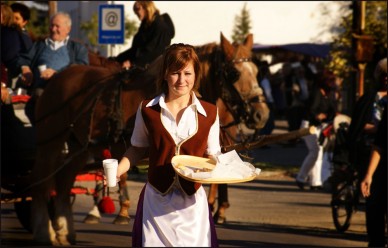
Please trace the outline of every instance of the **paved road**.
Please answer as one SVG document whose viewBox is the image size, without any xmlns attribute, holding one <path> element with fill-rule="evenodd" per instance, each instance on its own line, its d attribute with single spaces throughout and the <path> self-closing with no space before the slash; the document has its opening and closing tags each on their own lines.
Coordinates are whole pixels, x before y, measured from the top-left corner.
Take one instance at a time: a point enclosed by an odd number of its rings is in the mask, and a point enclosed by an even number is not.
<svg viewBox="0 0 388 248">
<path fill-rule="evenodd" d="M 227 223 L 223 225 L 217 225 L 217 233 L 221 247 L 255 247 L 259 246 L 270 247 L 366 247 L 366 242 L 364 212 L 356 212 L 349 230 L 345 233 L 341 234 L 335 231 L 331 218 L 331 214 L 329 205 L 330 195 L 322 192 L 302 191 L 297 189 L 292 178 L 277 175 L 266 177 L 260 176 L 252 182 L 229 185 L 231 206 L 227 212 Z M 112 224 L 114 215 L 103 214 L 102 223 L 95 225 L 88 225 L 81 223 L 92 203 L 91 197 L 80 195 L 76 200 L 74 207 L 75 227 L 77 231 L 78 247 L 99 247 L 103 246 L 116 247 L 129 247 L 131 243 L 131 233 L 133 222 L 128 226 L 121 226 Z M 16 218 L 12 205 L 4 205 L 1 211 L 1 246 L 6 247 L 31 245 L 31 234 L 22 229 Z M 133 220 L 136 208 L 137 196 L 143 184 L 143 180 L 130 180 L 128 184 L 132 199 L 130 214 Z"/>
<path fill-rule="evenodd" d="M 256 161 L 272 163 L 285 166 L 283 171 L 265 171 L 253 181 L 249 182 L 229 185 L 229 195 L 231 206 L 227 212 L 227 224 L 216 226 L 220 247 L 360 247 L 366 247 L 365 214 L 362 209 L 354 215 L 350 229 L 346 232 L 341 234 L 336 231 L 331 218 L 330 201 L 330 194 L 323 192 L 312 191 L 308 190 L 302 191 L 296 187 L 293 177 L 285 174 L 286 169 L 300 164 L 307 152 L 303 143 L 299 143 L 294 146 L 287 146 L 283 144 L 270 145 L 268 149 L 258 149 L 251 153 Z M 132 218 L 130 225 L 121 226 L 112 224 L 115 215 L 104 214 L 101 223 L 96 225 L 87 225 L 81 222 L 92 205 L 92 200 L 90 196 L 81 195 L 77 196 L 74 206 L 75 227 L 77 232 L 77 247 L 131 247 L 131 232 L 139 193 L 144 183 L 144 177 L 133 175 L 128 182 L 128 186 L 131 197 L 131 204 L 130 214 Z M 10 204 L 1 205 L 1 247 L 33 246 L 31 235 L 21 227 Z M 115 202 L 117 210 L 119 204 Z M 112 198 L 117 199 L 113 193 Z M 205 185 L 207 191 L 209 185 Z"/>
</svg>

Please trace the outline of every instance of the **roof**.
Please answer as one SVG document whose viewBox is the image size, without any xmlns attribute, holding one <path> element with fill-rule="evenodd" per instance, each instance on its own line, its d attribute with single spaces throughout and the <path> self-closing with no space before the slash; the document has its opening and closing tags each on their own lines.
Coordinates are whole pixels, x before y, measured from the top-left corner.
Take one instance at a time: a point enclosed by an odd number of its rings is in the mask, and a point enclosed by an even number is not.
<svg viewBox="0 0 388 248">
<path fill-rule="evenodd" d="M 289 51 L 315 57 L 325 58 L 329 55 L 330 47 L 330 43 L 317 44 L 313 43 L 292 43 L 294 44 L 274 45 L 266 45 L 254 44 L 253 49 L 252 47 L 253 52 L 258 53 L 267 53 L 271 54 L 278 53 L 284 51 Z"/>
</svg>

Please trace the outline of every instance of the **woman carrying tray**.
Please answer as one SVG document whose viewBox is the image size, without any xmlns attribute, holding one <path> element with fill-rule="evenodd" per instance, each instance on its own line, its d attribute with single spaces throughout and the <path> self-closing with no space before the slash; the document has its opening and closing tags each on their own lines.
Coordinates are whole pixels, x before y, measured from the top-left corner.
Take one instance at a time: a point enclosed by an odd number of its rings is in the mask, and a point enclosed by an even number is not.
<svg viewBox="0 0 388 248">
<path fill-rule="evenodd" d="M 176 174 L 171 163 L 172 157 L 176 155 L 190 155 L 200 157 L 211 157 L 220 153 L 218 111 L 216 106 L 198 99 L 195 93 L 199 86 L 200 65 L 197 55 L 192 46 L 183 44 L 173 44 L 164 52 L 161 74 L 157 83 L 160 94 L 153 99 L 144 101 L 140 104 L 131 141 L 132 146 L 126 151 L 118 166 L 117 178 L 128 171 L 131 165 L 135 165 L 144 155 L 149 155 L 148 179 L 140 195 L 133 230 L 132 247 L 151 246 L 183 246 L 198 247 L 202 246 L 213 247 L 218 246 L 214 223 L 208 206 L 206 193 L 201 184 L 186 180 Z"/>
</svg>

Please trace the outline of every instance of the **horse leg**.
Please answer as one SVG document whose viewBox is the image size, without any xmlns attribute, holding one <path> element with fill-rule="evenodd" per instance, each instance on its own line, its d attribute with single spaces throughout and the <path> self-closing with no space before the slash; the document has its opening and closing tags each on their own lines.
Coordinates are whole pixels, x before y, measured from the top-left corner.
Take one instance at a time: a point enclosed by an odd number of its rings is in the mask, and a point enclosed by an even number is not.
<svg viewBox="0 0 388 248">
<path fill-rule="evenodd" d="M 129 212 L 130 204 L 130 200 L 126 181 L 128 176 L 126 172 L 120 176 L 119 186 L 119 190 L 120 198 L 119 196 L 120 206 L 120 210 L 118 215 L 113 222 L 115 224 L 120 224 L 124 225 L 125 224 L 129 224 L 130 219 Z"/>
<path fill-rule="evenodd" d="M 227 184 L 220 184 L 218 188 L 218 208 L 213 218 L 214 218 L 215 223 L 221 224 L 225 222 L 226 221 L 226 217 L 225 214 L 227 207 L 228 209 L 230 205 L 228 201 L 228 193 Z"/>
<path fill-rule="evenodd" d="M 55 231 L 52 225 L 52 222 L 49 216 L 49 190 L 45 190 L 45 187 L 37 187 L 36 190 L 41 192 L 37 194 L 33 193 L 31 194 L 32 198 L 31 207 L 31 224 L 32 228 L 33 238 L 38 244 L 47 245 L 58 245 L 56 240 L 56 236 Z"/>
<path fill-rule="evenodd" d="M 56 176 L 56 195 L 54 198 L 53 206 L 54 210 L 53 222 L 53 226 L 56 233 L 56 239 L 60 245 L 76 245 L 76 233 L 74 228 L 74 224 L 72 208 L 70 198 L 70 191 L 74 184 L 75 178 L 77 174 L 82 168 L 86 163 L 88 153 L 84 152 L 71 160 L 71 162 L 67 164 L 60 170 Z M 74 149 L 75 151 L 79 149 Z"/>
<path fill-rule="evenodd" d="M 54 161 L 55 154 L 51 154 L 51 156 L 44 156 L 41 151 L 46 151 L 45 147 L 41 147 L 42 149 L 38 148 L 37 152 L 36 161 L 35 165 L 32 171 L 32 182 L 37 184 L 32 187 L 31 192 L 32 199 L 31 206 L 31 223 L 33 238 L 37 243 L 47 245 L 57 245 L 56 236 L 55 232 L 52 225 L 52 221 L 49 214 L 49 206 L 50 192 L 53 187 L 53 178 L 51 175 L 55 166 L 55 159 Z"/>
<path fill-rule="evenodd" d="M 49 191 L 47 187 L 43 186 L 39 186 L 33 191 L 31 195 L 33 199 L 31 203 L 31 222 L 33 237 L 36 242 L 43 245 L 56 245 L 55 231 L 52 226 L 52 222 L 49 216 L 49 210 L 48 206 L 49 198 Z"/>
<path fill-rule="evenodd" d="M 53 207 L 55 211 L 53 218 L 53 226 L 56 233 L 56 238 L 59 245 L 75 245 L 76 241 L 76 236 L 73 224 L 73 217 L 70 200 L 70 192 L 72 184 L 67 183 L 64 186 L 65 181 L 61 181 L 61 184 L 57 184 L 56 196 L 53 199 Z"/>
<path fill-rule="evenodd" d="M 115 224 L 129 224 L 130 218 L 128 211 L 130 207 L 130 199 L 128 191 L 126 182 L 127 178 L 127 174 L 125 173 L 120 177 L 119 186 L 119 195 L 120 210 L 118 214 L 113 222 Z M 96 224 L 100 222 L 101 217 L 100 212 L 98 206 L 99 203 L 102 199 L 102 186 L 103 188 L 102 182 L 97 182 L 95 189 L 98 193 L 94 195 L 94 205 L 92 209 L 85 218 L 83 222 L 89 224 Z"/>
<path fill-rule="evenodd" d="M 104 188 L 102 181 L 97 181 L 99 182 L 96 182 L 95 190 L 95 194 L 93 195 L 93 199 L 94 203 L 93 207 L 88 213 L 83 222 L 87 224 L 98 224 L 100 221 L 101 217 L 100 212 L 98 207 L 98 203 L 102 200 L 102 196 L 103 186 Z"/>
<path fill-rule="evenodd" d="M 216 197 L 217 196 L 218 184 L 210 184 L 208 199 L 208 204 L 211 212 L 215 211 L 214 210 L 214 206 Z"/>
</svg>

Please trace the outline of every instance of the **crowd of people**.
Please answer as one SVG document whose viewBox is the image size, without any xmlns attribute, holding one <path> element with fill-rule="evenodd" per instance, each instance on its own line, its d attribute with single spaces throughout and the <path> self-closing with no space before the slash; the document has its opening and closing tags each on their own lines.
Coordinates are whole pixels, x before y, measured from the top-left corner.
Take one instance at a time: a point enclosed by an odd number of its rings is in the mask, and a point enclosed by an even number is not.
<svg viewBox="0 0 388 248">
<path fill-rule="evenodd" d="M 171 44 L 175 31 L 173 22 L 168 14 L 161 14 L 153 1 L 135 1 L 133 10 L 141 22 L 130 48 L 114 58 L 125 68 L 139 67 L 144 69 L 158 57 L 163 54 L 163 63 L 158 82 L 159 95 L 153 99 L 148 99 L 139 106 L 130 148 L 126 151 L 119 164 L 117 177 L 126 172 L 146 155 L 150 157 L 149 178 L 141 193 L 133 229 L 133 246 L 217 246 L 215 228 L 204 187 L 174 176 L 169 165 L 178 145 L 184 154 L 211 157 L 220 152 L 218 115 L 216 106 L 198 99 L 194 93 L 198 89 L 200 69 L 197 54 L 192 46 L 185 44 Z M 303 137 L 308 152 L 295 179 L 297 187 L 304 191 L 306 185 L 315 190 L 320 190 L 328 176 L 323 173 L 323 157 L 322 130 L 333 121 L 338 111 L 339 96 L 335 77 L 329 72 L 317 69 L 317 65 L 310 61 L 304 60 L 284 64 L 278 75 L 271 75 L 268 62 L 263 61 L 258 64 L 259 70 L 258 81 L 264 91 L 271 114 L 266 126 L 261 130 L 261 134 L 271 134 L 275 127 L 274 122 L 277 114 L 284 114 L 288 124 L 288 130 L 292 131 L 313 125 L 317 127 L 316 133 Z M 59 12 L 51 16 L 47 38 L 38 40 L 32 39 L 26 28 L 30 18 L 29 8 L 21 3 L 15 3 L 10 6 L 2 2 L 1 7 L 1 103 L 9 102 L 10 90 L 23 86 L 31 96 L 29 117 L 33 124 L 34 107 L 44 89 L 54 75 L 75 64 L 89 65 L 88 51 L 85 45 L 70 38 L 72 21 L 68 13 Z M 386 246 L 385 230 L 386 224 L 386 164 L 387 58 L 377 65 L 375 78 L 377 88 L 365 94 L 356 104 L 349 130 L 351 142 L 350 162 L 356 166 L 360 177 L 362 194 L 366 199 L 366 223 L 370 246 Z M 196 117 L 202 121 L 194 121 Z M 200 129 L 199 133 L 192 132 Z"/>
<path fill-rule="evenodd" d="M 286 118 L 289 131 L 314 125 L 316 129 L 316 133 L 302 137 L 308 151 L 295 178 L 297 187 L 303 191 L 307 185 L 312 190 L 334 190 L 334 188 L 325 188 L 325 183 L 330 184 L 331 175 L 337 162 L 333 160 L 333 154 L 325 158 L 325 135 L 322 131 L 327 127 L 334 124 L 336 118 L 350 123 L 346 137 L 345 153 L 341 155 L 341 166 L 344 162 L 356 171 L 360 183 L 358 186 L 366 200 L 366 225 L 369 247 L 383 247 L 387 245 L 386 231 L 387 227 L 387 172 L 386 149 L 387 134 L 386 120 L 387 104 L 387 58 L 383 58 L 377 63 L 371 85 L 365 93 L 356 101 L 350 116 L 342 115 L 341 110 L 341 97 L 336 80 L 333 74 L 324 70 L 319 71 L 313 64 L 300 62 L 284 63 L 280 71 L 272 76 L 267 70 L 261 71 L 261 85 L 271 104 L 277 118 Z M 269 88 L 267 80 L 271 82 Z"/>
</svg>

